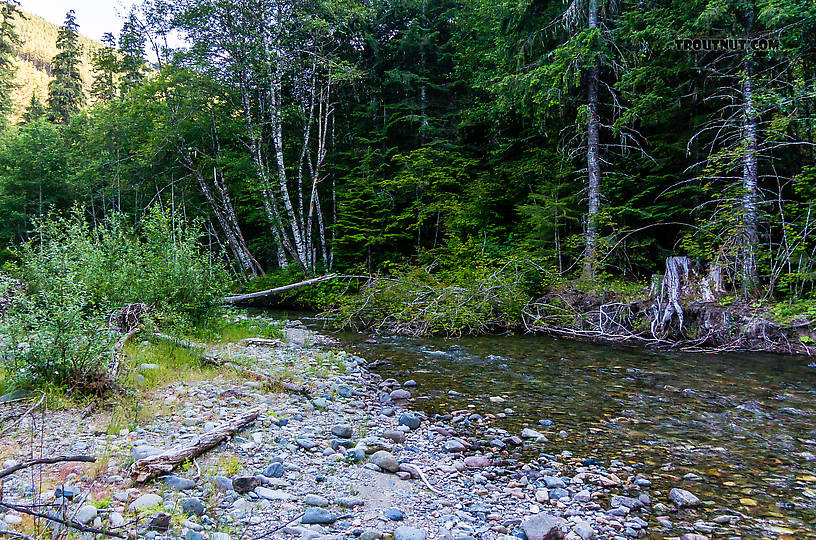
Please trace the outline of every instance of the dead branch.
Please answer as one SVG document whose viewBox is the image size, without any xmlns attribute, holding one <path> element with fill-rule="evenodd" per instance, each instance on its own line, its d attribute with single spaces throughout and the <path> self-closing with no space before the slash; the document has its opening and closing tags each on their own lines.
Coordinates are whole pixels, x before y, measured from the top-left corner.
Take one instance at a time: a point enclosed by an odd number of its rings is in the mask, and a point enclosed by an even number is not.
<svg viewBox="0 0 816 540">
<path fill-rule="evenodd" d="M 135 482 L 143 483 L 156 477 L 172 472 L 178 465 L 203 453 L 216 446 L 256 420 L 260 414 L 260 409 L 254 409 L 243 415 L 222 424 L 209 432 L 205 433 L 189 444 L 173 448 L 158 455 L 148 457 L 137 461 L 132 465 L 130 473 Z"/>
<path fill-rule="evenodd" d="M 278 347 L 283 345 L 283 342 L 279 339 L 253 338 L 246 338 L 239 341 L 240 344 L 245 345 L 263 346 L 272 347 Z"/>
<path fill-rule="evenodd" d="M 33 510 L 28 507 L 15 505 L 0 501 L 0 507 L 4 507 L 9 509 L 36 517 L 56 522 L 81 532 L 86 532 L 119 538 L 127 538 L 126 535 L 108 530 L 100 529 L 90 526 L 85 525 L 73 520 L 66 520 L 56 516 L 42 513 Z"/>
<path fill-rule="evenodd" d="M 337 278 L 339 275 L 335 273 L 326 275 L 295 283 L 279 287 L 257 292 L 230 296 L 223 298 L 222 302 L 226 304 L 235 304 L 258 298 L 264 297 L 315 284 L 321 282 Z"/>
<path fill-rule="evenodd" d="M 24 418 L 34 410 L 42 404 L 45 398 L 45 393 L 38 390 L 41 395 L 37 402 L 28 409 L 23 413 L 13 422 L 7 426 L 0 430 L 0 435 L 4 434 L 9 431 L 15 426 Z"/>
<path fill-rule="evenodd" d="M 6 535 L 11 536 L 17 538 L 22 538 L 28 540 L 36 540 L 32 537 L 15 531 L 7 530 L 0 530 L 0 535 Z"/>
<path fill-rule="evenodd" d="M 95 456 L 79 455 L 74 456 L 59 456 L 47 458 L 38 458 L 25 461 L 1 470 L 0 471 L 0 478 L 8 476 L 20 470 L 39 464 L 51 464 L 61 462 L 95 462 L 96 460 Z"/>
</svg>

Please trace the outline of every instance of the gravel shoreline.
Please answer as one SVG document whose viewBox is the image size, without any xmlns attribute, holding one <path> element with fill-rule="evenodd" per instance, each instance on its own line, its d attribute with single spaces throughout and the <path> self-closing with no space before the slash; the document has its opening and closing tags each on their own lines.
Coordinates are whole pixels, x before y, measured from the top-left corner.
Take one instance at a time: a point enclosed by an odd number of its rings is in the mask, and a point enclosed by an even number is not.
<svg viewBox="0 0 816 540">
<path fill-rule="evenodd" d="M 148 424 L 107 435 L 105 411 L 81 420 L 77 411 L 50 412 L 41 418 L 20 423 L 16 432 L 4 436 L 2 452 L 5 467 L 41 451 L 43 455 L 87 453 L 100 459 L 96 464 L 44 466 L 41 478 L 32 470 L 5 478 L 3 502 L 17 504 L 44 504 L 43 508 L 92 527 L 112 529 L 132 537 L 228 540 L 272 538 L 463 539 L 507 540 L 664 538 L 659 532 L 648 530 L 650 521 L 665 530 L 683 530 L 681 539 L 727 538 L 740 516 L 723 512 L 708 522 L 694 517 L 701 501 L 685 490 L 673 489 L 670 494 L 651 492 L 651 481 L 623 462 L 604 464 L 575 457 L 568 450 L 556 456 L 547 454 L 548 428 L 513 434 L 491 425 L 495 416 L 468 409 L 430 419 L 422 413 L 422 390 L 411 381 L 386 380 L 365 368 L 365 360 L 333 348 L 329 339 L 300 328 L 292 328 L 280 346 L 231 344 L 211 349 L 208 354 L 240 363 L 270 378 L 293 378 L 310 389 L 309 395 L 273 391 L 254 377 L 174 383 L 154 394 L 155 417 Z M 168 476 L 145 485 L 133 485 L 128 473 L 132 461 L 190 441 L 223 422 L 258 407 L 260 418 L 241 433 Z M 32 531 L 31 519 L 19 513 L 0 510 L 0 529 Z M 514 414 L 510 407 L 498 416 Z"/>
</svg>

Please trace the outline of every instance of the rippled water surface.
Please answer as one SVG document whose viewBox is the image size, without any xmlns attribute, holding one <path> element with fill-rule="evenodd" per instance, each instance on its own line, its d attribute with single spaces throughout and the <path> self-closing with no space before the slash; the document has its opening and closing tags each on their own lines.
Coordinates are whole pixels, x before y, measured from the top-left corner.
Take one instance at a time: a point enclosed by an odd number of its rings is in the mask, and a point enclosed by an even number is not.
<svg viewBox="0 0 816 540">
<path fill-rule="evenodd" d="M 551 441 L 544 447 L 551 453 L 569 450 L 582 457 L 595 457 L 605 464 L 612 458 L 639 465 L 658 491 L 680 486 L 693 492 L 714 509 L 727 508 L 742 514 L 753 537 L 775 538 L 787 533 L 796 538 L 816 538 L 816 367 L 808 367 L 813 359 L 747 353 L 723 355 L 691 355 L 629 350 L 536 336 L 497 336 L 459 339 L 423 339 L 378 336 L 375 343 L 365 343 L 371 336 L 349 333 L 336 334 L 349 350 L 369 360 L 391 362 L 375 369 L 385 377 L 417 380 L 416 396 L 428 396 L 415 405 L 429 413 L 443 413 L 473 405 L 479 413 L 497 413 L 510 406 L 515 413 L 496 422 L 503 428 L 517 432 L 528 425 L 546 433 Z M 537 426 L 540 418 L 554 421 L 550 429 Z M 504 403 L 489 402 L 491 396 L 502 396 Z M 557 435 L 566 430 L 566 439 Z"/>
</svg>

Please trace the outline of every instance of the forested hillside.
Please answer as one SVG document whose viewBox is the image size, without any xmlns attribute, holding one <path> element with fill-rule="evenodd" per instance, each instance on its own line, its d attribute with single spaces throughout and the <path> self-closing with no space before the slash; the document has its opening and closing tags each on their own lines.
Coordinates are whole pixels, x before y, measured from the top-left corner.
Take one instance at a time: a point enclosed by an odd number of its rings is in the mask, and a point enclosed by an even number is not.
<svg viewBox="0 0 816 540">
<path fill-rule="evenodd" d="M 19 43 L 14 48 L 13 58 L 17 69 L 12 92 L 12 101 L 16 104 L 11 116 L 13 120 L 18 120 L 31 100 L 32 94 L 36 94 L 41 101 L 45 102 L 47 98 L 48 83 L 51 79 L 52 61 L 57 52 L 56 41 L 59 27 L 34 14 L 20 10 L 21 16 L 14 18 L 14 29 L 19 38 Z M 100 43 L 80 35 L 79 42 L 82 48 L 80 74 L 84 88 L 89 91 L 92 82 L 91 61 L 92 55 L 102 47 Z"/>
<path fill-rule="evenodd" d="M 78 206 L 91 224 L 118 212 L 137 222 L 156 205 L 203 224 L 206 245 L 245 280 L 284 271 L 288 277 L 253 281 L 249 288 L 328 271 L 407 275 L 417 268 L 437 285 L 507 280 L 518 285 L 517 294 L 536 296 L 567 283 L 584 291 L 656 294 L 652 276 L 665 272 L 667 257 L 678 257 L 681 279 L 701 278 L 696 298 L 774 307 L 777 319 L 787 321 L 813 310 L 815 145 L 816 6 L 809 0 L 668 0 L 640 2 L 503 0 L 406 0 L 251 2 L 173 0 L 145 4 L 111 35 L 95 59 L 94 99 L 73 99 L 71 67 L 49 94 L 50 105 L 5 130 L 0 148 L 0 237 L 8 246 L 28 239 L 37 216 Z M 23 50 L 59 71 L 59 54 L 84 41 L 59 45 L 54 34 L 41 29 L 33 20 L 4 27 L 6 41 L 17 27 Z M 148 45 L 159 57 L 159 70 L 148 77 L 143 56 Z M 177 51 L 165 46 L 171 30 L 184 37 L 185 46 Z M 536 269 L 509 277 L 504 270 L 509 261 Z M 724 38 L 717 42 L 681 47 L 679 39 Z"/>
</svg>

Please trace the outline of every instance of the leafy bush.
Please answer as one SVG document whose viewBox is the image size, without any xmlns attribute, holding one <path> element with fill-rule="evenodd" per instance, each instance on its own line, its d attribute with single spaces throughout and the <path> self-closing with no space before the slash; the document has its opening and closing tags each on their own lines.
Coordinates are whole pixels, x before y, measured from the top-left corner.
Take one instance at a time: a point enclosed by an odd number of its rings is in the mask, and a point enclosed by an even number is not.
<svg viewBox="0 0 816 540">
<path fill-rule="evenodd" d="M 101 361 L 110 350 L 115 339 L 105 328 L 105 317 L 100 311 L 94 310 L 89 296 L 71 274 L 66 274 L 53 282 L 54 288 L 40 290 L 17 299 L 13 307 L 5 316 L 1 331 L 0 356 L 6 372 L 6 382 L 13 387 L 41 386 L 48 383 L 94 391 L 94 384 L 103 382 L 104 378 Z"/>
<path fill-rule="evenodd" d="M 201 235 L 199 228 L 173 219 L 169 213 L 154 208 L 137 226 L 130 225 L 120 216 L 115 216 L 94 227 L 84 221 L 80 209 L 66 216 L 53 216 L 38 223 L 32 240 L 18 248 L 16 265 L 8 269 L 22 281 L 26 294 L 16 301 L 3 319 L 0 329 L 0 350 L 9 379 L 17 386 L 49 383 L 78 387 L 82 381 L 98 380 L 105 371 L 114 337 L 105 327 L 110 313 L 126 304 L 140 302 L 155 306 L 157 323 L 172 323 L 175 330 L 187 328 L 199 322 L 229 289 L 232 281 L 224 265 L 203 251 L 198 242 Z"/>
<path fill-rule="evenodd" d="M 20 248 L 19 276 L 33 294 L 61 286 L 67 275 L 87 297 L 88 305 L 100 309 L 111 310 L 135 301 L 155 306 L 158 312 L 197 322 L 229 289 L 233 282 L 224 265 L 203 251 L 198 243 L 202 233 L 196 224 L 187 224 L 174 218 L 170 213 L 153 208 L 137 226 L 129 225 L 122 216 L 113 216 L 95 227 L 88 225 L 78 209 L 66 217 L 55 216 L 38 223 L 34 239 Z"/>
</svg>

